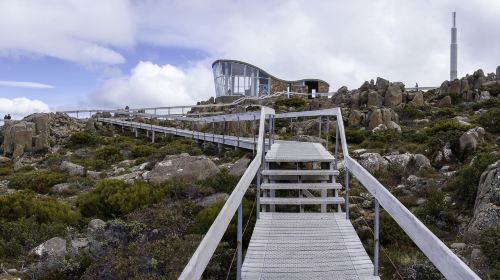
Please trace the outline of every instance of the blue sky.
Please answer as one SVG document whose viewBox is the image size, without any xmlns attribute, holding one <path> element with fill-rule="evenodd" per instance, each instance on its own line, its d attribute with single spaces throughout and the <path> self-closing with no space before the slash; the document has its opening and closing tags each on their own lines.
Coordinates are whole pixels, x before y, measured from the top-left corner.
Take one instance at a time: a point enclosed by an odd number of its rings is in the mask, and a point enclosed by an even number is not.
<svg viewBox="0 0 500 280">
<path fill-rule="evenodd" d="M 315 77 L 329 81 L 332 92 L 344 84 L 355 89 L 365 81 L 380 76 L 393 81 L 402 81 L 408 84 L 438 85 L 449 77 L 449 36 L 452 11 L 457 11 L 459 34 L 459 76 L 480 68 L 492 73 L 500 63 L 500 1 L 492 0 L 466 1 L 396 0 L 324 1 L 236 0 L 194 1 L 154 0 L 69 0 L 65 1 L 49 0 L 0 0 L 0 113 L 11 112 L 16 118 L 33 112 L 73 108 L 115 108 L 127 105 L 143 106 L 188 104 L 207 99 L 214 94 L 210 63 L 217 58 L 239 59 L 257 65 L 285 79 Z"/>
</svg>

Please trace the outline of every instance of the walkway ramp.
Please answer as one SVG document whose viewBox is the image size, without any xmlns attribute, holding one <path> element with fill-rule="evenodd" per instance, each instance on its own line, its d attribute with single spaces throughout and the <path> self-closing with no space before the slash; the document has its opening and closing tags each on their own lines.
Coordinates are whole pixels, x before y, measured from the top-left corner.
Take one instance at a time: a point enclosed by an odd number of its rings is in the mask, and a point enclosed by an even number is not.
<svg viewBox="0 0 500 280">
<path fill-rule="evenodd" d="M 335 159 L 320 143 L 288 142 L 283 141 L 273 144 L 265 157 L 265 166 L 262 172 L 264 182 L 260 185 L 259 196 L 261 208 L 260 216 L 256 223 L 242 268 L 242 279 L 380 279 L 373 275 L 373 265 L 352 225 L 341 210 L 344 198 L 339 196 L 339 191 L 342 187 L 335 178 L 339 173 L 335 165 Z"/>
</svg>

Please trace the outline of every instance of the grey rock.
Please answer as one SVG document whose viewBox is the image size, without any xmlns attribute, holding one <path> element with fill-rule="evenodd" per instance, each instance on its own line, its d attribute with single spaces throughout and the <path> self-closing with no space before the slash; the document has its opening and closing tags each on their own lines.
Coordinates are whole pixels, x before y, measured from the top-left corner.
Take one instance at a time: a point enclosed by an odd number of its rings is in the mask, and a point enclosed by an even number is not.
<svg viewBox="0 0 500 280">
<path fill-rule="evenodd" d="M 383 104 L 383 98 L 381 97 L 377 91 L 369 91 L 367 96 L 368 96 L 367 106 L 370 107 L 381 107 Z"/>
<path fill-rule="evenodd" d="M 348 126 L 350 127 L 354 127 L 359 126 L 362 122 L 364 118 L 364 116 L 360 111 L 356 110 L 352 110 L 350 114 L 349 113 Z"/>
<path fill-rule="evenodd" d="M 197 205 L 204 207 L 209 207 L 219 202 L 225 202 L 229 197 L 229 195 L 225 193 L 217 193 L 203 198 L 197 202 Z"/>
<path fill-rule="evenodd" d="M 424 155 L 420 154 L 415 154 L 413 158 L 415 165 L 416 168 L 420 170 L 420 169 L 431 168 L 431 163 L 429 159 Z"/>
<path fill-rule="evenodd" d="M 180 155 L 174 155 L 168 156 L 162 161 L 157 163 L 153 169 L 147 174 L 147 180 L 154 184 L 161 184 L 170 181 L 174 181 L 193 182 L 217 174 L 220 170 L 210 159 L 205 156 L 190 156 L 186 154 L 182 154 Z"/>
<path fill-rule="evenodd" d="M 92 179 L 97 180 L 102 178 L 102 172 L 94 171 L 87 171 L 86 175 L 88 175 L 86 176 Z"/>
<path fill-rule="evenodd" d="M 0 165 L 3 164 L 11 162 L 11 159 L 7 157 L 1 156 L 0 157 Z"/>
<path fill-rule="evenodd" d="M 467 150 L 474 151 L 477 149 L 478 145 L 482 143 L 484 140 L 485 130 L 481 127 L 477 127 L 469 130 L 462 135 L 459 139 L 460 150 L 463 151 Z"/>
<path fill-rule="evenodd" d="M 377 91 L 381 94 L 384 94 L 386 91 L 390 83 L 388 80 L 378 77 L 377 77 L 375 86 L 376 86 Z"/>
<path fill-rule="evenodd" d="M 480 249 L 478 248 L 474 248 L 471 252 L 471 258 L 472 260 L 476 260 L 480 258 L 482 253 Z"/>
<path fill-rule="evenodd" d="M 385 95 L 384 105 L 388 107 L 393 107 L 397 106 L 402 103 L 402 98 L 403 96 L 402 91 L 400 87 L 396 85 L 392 85 L 388 87 L 386 92 Z"/>
<path fill-rule="evenodd" d="M 68 161 L 63 161 L 60 166 L 60 169 L 63 171 L 67 172 L 69 175 L 74 176 L 85 176 L 85 167 L 79 165 Z"/>
<path fill-rule="evenodd" d="M 443 166 L 444 165 L 451 163 L 455 163 L 457 160 L 456 156 L 453 153 L 450 147 L 450 143 L 446 143 L 444 147 L 437 153 L 434 159 L 434 165 L 435 165 L 439 168 Z"/>
<path fill-rule="evenodd" d="M 90 221 L 87 228 L 89 229 L 87 230 L 93 231 L 105 228 L 106 224 L 107 223 L 100 219 L 94 219 Z"/>
<path fill-rule="evenodd" d="M 470 123 L 470 119 L 467 117 L 461 116 L 457 116 L 452 119 L 456 120 L 459 124 L 466 125 L 471 125 Z"/>
<path fill-rule="evenodd" d="M 394 129 L 398 131 L 399 132 L 403 131 L 402 130 L 400 126 L 396 123 L 393 121 L 388 121 L 386 125 L 387 129 Z"/>
<path fill-rule="evenodd" d="M 440 107 L 448 107 L 452 105 L 452 101 L 450 95 L 449 97 L 448 95 L 444 97 L 440 100 L 439 101 L 437 105 Z"/>
<path fill-rule="evenodd" d="M 488 166 L 486 170 L 481 175 L 474 207 L 472 218 L 466 229 L 466 236 L 470 239 L 474 239 L 478 237 L 481 231 L 483 231 L 489 228 L 495 227 L 500 225 L 500 160 Z"/>
<path fill-rule="evenodd" d="M 401 169 L 406 168 L 412 160 L 413 159 L 413 155 L 409 153 L 405 153 L 405 154 L 394 155 L 384 156 L 384 159 L 387 160 L 388 164 L 391 166 L 395 166 Z"/>
<path fill-rule="evenodd" d="M 71 241 L 71 248 L 73 252 L 73 253 L 78 254 L 80 251 L 89 247 L 89 242 L 88 238 L 76 238 Z"/>
<path fill-rule="evenodd" d="M 466 248 L 466 244 L 464 243 L 454 243 L 449 246 L 453 249 L 455 249 L 462 250 Z"/>
<path fill-rule="evenodd" d="M 66 240 L 60 237 L 55 237 L 50 239 L 39 245 L 32 250 L 32 253 L 39 257 L 43 259 L 48 258 L 57 258 L 64 257 L 67 253 L 66 244 Z"/>
<path fill-rule="evenodd" d="M 411 101 L 411 105 L 412 104 L 415 106 L 420 107 L 424 105 L 424 100 L 423 93 L 421 92 L 416 92 L 415 95 Z"/>
<path fill-rule="evenodd" d="M 57 194 L 61 194 L 67 191 L 71 188 L 72 184 L 70 183 L 60 183 L 55 185 L 51 188 L 51 192 Z"/>
<path fill-rule="evenodd" d="M 381 124 L 383 124 L 382 113 L 383 112 L 379 109 L 373 109 L 375 110 L 371 110 L 368 114 L 368 129 L 371 130 L 372 130 Z"/>
<path fill-rule="evenodd" d="M 246 170 L 248 166 L 251 161 L 250 159 L 246 157 L 243 157 L 239 159 L 229 168 L 229 173 L 231 174 L 239 177 L 243 175 Z"/>
<path fill-rule="evenodd" d="M 490 93 L 487 91 L 482 91 L 479 99 L 482 100 L 487 100 L 491 98 Z"/>
<path fill-rule="evenodd" d="M 387 168 L 388 164 L 387 160 L 384 159 L 380 154 L 376 153 L 365 153 L 360 155 L 359 163 L 365 168 L 372 174 L 379 170 L 381 170 Z"/>
</svg>

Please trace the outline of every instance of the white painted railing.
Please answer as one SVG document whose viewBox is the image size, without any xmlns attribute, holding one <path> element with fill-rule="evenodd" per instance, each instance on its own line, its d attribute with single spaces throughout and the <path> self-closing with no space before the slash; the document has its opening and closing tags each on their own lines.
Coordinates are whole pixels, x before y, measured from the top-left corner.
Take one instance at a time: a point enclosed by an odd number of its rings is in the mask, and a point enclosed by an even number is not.
<svg viewBox="0 0 500 280">
<path fill-rule="evenodd" d="M 265 122 L 266 116 L 274 115 L 274 110 L 267 107 L 262 107 L 260 113 L 259 132 L 258 137 L 257 152 L 255 157 L 248 167 L 221 210 L 205 236 L 201 242 L 180 276 L 179 279 L 193 280 L 200 279 L 204 271 L 223 236 L 232 218 L 241 204 L 244 196 L 250 184 L 260 168 L 263 155 L 263 151 L 265 131 Z"/>
<path fill-rule="evenodd" d="M 451 280 L 460 279 L 481 279 L 458 257 L 438 238 L 394 196 L 371 174 L 356 161 L 349 156 L 347 144 L 345 136 L 343 121 L 338 121 L 337 124 L 341 140 L 345 167 L 349 171 L 356 177 L 359 182 L 363 185 L 413 241 L 420 249 L 446 278 Z M 342 120 L 341 112 L 338 108 L 337 116 L 337 120 Z"/>
</svg>

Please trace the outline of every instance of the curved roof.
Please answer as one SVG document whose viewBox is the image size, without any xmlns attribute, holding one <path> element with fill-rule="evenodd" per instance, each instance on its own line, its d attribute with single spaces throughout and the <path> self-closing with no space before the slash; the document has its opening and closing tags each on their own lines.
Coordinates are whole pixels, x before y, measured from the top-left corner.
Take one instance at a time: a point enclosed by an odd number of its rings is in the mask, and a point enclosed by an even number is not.
<svg viewBox="0 0 500 280">
<path fill-rule="evenodd" d="M 220 62 L 230 62 L 242 64 L 258 69 L 274 79 L 286 82 L 294 83 L 295 82 L 312 81 L 316 81 L 326 83 L 329 87 L 329 84 L 325 81 L 320 79 L 312 78 L 308 79 L 290 80 L 285 80 L 277 77 L 264 70 L 261 68 L 246 62 L 241 61 L 237 60 L 225 59 L 217 59 L 219 60 L 215 60 L 212 64 L 212 69 L 215 64 L 216 64 Z"/>
</svg>

